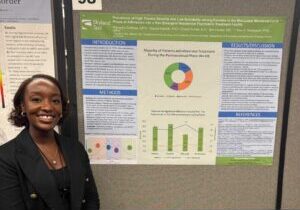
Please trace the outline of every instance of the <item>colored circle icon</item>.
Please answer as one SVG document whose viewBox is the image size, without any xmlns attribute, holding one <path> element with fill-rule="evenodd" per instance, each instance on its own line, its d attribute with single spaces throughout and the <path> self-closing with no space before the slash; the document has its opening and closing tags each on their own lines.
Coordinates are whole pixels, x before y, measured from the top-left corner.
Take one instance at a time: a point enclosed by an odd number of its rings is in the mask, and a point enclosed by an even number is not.
<svg viewBox="0 0 300 210">
<path fill-rule="evenodd" d="M 191 68 L 187 65 L 183 63 L 173 63 L 166 68 L 164 75 L 164 80 L 166 85 L 170 88 L 177 91 L 183 90 L 190 86 L 191 82 L 192 84 L 193 74 Z M 184 74 L 184 79 L 182 82 L 178 83 L 173 81 L 172 76 L 172 74 L 176 71 L 182 71 Z"/>
<path fill-rule="evenodd" d="M 128 145 L 127 148 L 127 150 L 132 150 L 133 149 L 132 145 Z"/>
</svg>

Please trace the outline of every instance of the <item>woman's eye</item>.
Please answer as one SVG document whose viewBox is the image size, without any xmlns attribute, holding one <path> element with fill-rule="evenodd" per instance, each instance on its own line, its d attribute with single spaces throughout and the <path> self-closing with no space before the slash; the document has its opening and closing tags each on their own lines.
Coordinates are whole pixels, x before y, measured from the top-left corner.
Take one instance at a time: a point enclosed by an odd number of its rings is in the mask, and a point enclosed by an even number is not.
<svg viewBox="0 0 300 210">
<path fill-rule="evenodd" d="M 30 100 L 37 103 L 42 101 L 41 100 L 40 98 L 39 98 L 33 98 Z"/>
<path fill-rule="evenodd" d="M 61 102 L 61 100 L 59 99 L 54 99 L 53 102 L 57 104 L 60 104 Z"/>
</svg>

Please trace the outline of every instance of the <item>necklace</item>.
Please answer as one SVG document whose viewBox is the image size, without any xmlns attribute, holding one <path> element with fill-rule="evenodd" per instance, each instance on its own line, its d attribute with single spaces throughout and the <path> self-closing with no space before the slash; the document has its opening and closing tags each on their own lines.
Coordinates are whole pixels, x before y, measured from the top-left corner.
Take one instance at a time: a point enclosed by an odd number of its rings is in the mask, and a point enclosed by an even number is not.
<svg viewBox="0 0 300 210">
<path fill-rule="evenodd" d="M 51 166 L 53 165 L 51 164 L 56 165 L 57 163 L 57 157 L 59 154 L 59 148 L 57 142 L 56 144 L 56 148 L 54 156 L 49 158 L 49 154 L 51 154 L 47 149 L 46 147 L 42 147 L 42 146 L 36 143 L 36 141 L 33 141 L 37 147 L 40 153 Z M 47 153 L 48 155 L 48 156 L 46 155 Z"/>
<path fill-rule="evenodd" d="M 49 160 L 49 159 L 43 151 L 37 146 L 40 153 L 48 163 L 52 169 L 55 169 L 55 164 L 56 166 L 57 162 L 55 159 L 51 160 Z M 61 156 L 59 151 L 58 153 L 58 147 L 57 149 L 56 156 L 58 155 L 59 157 L 60 162 L 61 160 L 61 164 L 63 164 L 62 161 Z"/>
<path fill-rule="evenodd" d="M 47 150 L 48 149 L 44 148 L 42 150 L 42 147 L 38 145 L 37 144 L 38 149 L 42 155 L 46 158 L 47 161 L 53 163 L 51 164 L 55 165 L 57 164 L 57 160 L 56 160 L 59 153 L 58 149 L 58 145 L 56 148 L 56 150 L 54 156 L 49 158 L 49 155 L 48 156 L 47 158 L 46 154 L 50 154 Z"/>
</svg>

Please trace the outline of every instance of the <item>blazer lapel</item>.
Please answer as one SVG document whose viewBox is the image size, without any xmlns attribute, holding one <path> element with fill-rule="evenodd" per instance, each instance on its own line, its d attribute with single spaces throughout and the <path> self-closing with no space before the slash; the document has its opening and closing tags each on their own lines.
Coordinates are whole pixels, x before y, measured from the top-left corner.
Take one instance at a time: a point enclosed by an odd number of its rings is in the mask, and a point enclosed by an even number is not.
<svg viewBox="0 0 300 210">
<path fill-rule="evenodd" d="M 85 180 L 84 167 L 80 158 L 80 155 L 76 153 L 78 150 L 76 146 L 76 143 L 72 142 L 72 140 L 59 135 L 55 136 L 59 141 L 65 160 L 71 177 L 71 200 L 72 210 L 80 209 L 81 208 L 84 190 L 84 184 Z"/>
<path fill-rule="evenodd" d="M 17 148 L 16 157 L 19 163 L 20 167 L 23 171 L 26 177 L 30 182 L 34 188 L 37 192 L 47 204 L 50 207 L 60 210 L 62 210 L 62 200 L 59 194 L 54 178 L 45 163 L 31 137 L 28 130 L 24 129 L 17 138 L 17 142 L 16 147 Z"/>
</svg>

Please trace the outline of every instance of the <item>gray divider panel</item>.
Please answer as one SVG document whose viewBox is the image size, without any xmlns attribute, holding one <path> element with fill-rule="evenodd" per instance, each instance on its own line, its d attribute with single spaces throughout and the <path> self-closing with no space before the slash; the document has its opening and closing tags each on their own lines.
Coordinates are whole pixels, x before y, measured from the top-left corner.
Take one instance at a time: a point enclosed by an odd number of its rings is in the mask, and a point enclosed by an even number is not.
<svg viewBox="0 0 300 210">
<path fill-rule="evenodd" d="M 165 165 L 163 166 L 147 165 L 94 165 L 93 170 L 99 191 L 102 210 L 147 210 L 157 209 L 164 210 L 219 209 L 244 210 L 248 209 L 257 210 L 275 209 L 279 153 L 285 88 L 290 38 L 295 0 L 189 0 L 102 0 L 103 10 L 98 12 L 166 14 L 191 15 L 244 16 L 285 16 L 287 21 L 284 42 L 279 98 L 275 148 L 274 153 L 274 162 L 272 166 L 186 166 Z M 78 115 L 79 135 L 82 142 L 84 138 L 83 119 L 83 105 L 81 91 L 82 84 L 79 12 L 75 10 L 73 18 L 74 24 L 75 53 Z M 296 126 L 289 133 L 289 139 L 293 140 L 291 144 L 292 159 L 296 161 L 296 153 L 299 149 L 297 138 Z M 295 86 L 297 82 L 294 82 L 294 95 L 300 91 Z M 288 207 L 288 200 L 283 204 Z M 293 111 L 297 113 L 296 105 Z M 299 187 L 299 172 L 298 174 L 298 189 Z M 293 102 L 295 106 L 297 100 Z M 287 185 L 295 180 L 291 180 Z M 297 151 L 294 145 L 298 147 Z M 299 200 L 297 205 L 299 209 Z M 298 165 L 297 171 L 300 170 Z M 295 124 L 299 124 L 298 120 Z"/>
<path fill-rule="evenodd" d="M 300 85 L 299 87 L 300 81 L 300 35 L 298 31 L 297 50 L 295 60 L 292 85 L 291 100 L 289 117 L 287 138 L 286 153 L 285 166 L 284 173 L 282 209 L 300 209 L 300 166 L 299 162 L 300 148 L 300 137 L 299 133 L 300 117 Z"/>
</svg>

